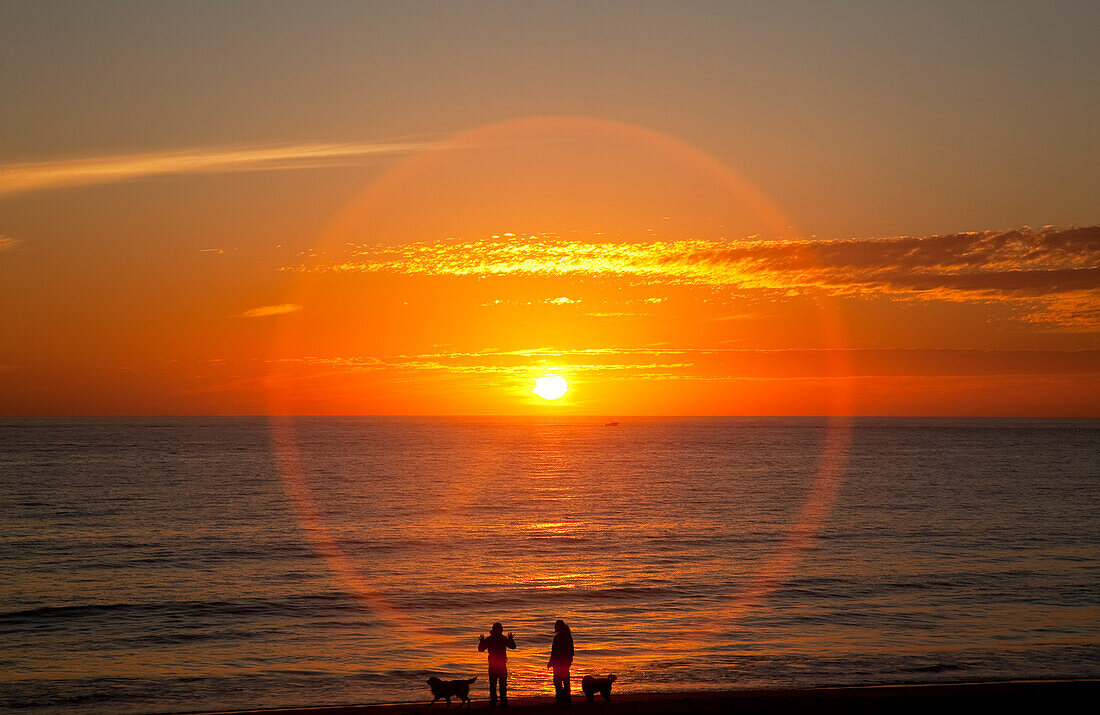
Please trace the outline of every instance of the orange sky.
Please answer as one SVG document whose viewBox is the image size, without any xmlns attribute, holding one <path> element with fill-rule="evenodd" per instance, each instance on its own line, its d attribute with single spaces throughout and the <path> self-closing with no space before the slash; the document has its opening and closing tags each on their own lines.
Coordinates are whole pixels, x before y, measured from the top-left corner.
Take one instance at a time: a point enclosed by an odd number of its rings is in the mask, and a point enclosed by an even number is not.
<svg viewBox="0 0 1100 715">
<path fill-rule="evenodd" d="M 1088 140 L 1092 104 L 1066 104 L 1075 120 L 1061 139 L 1029 133 L 1021 118 L 982 119 L 989 142 L 1002 132 L 1048 142 L 1052 164 L 1030 194 L 1023 179 L 1005 183 L 1014 143 L 983 159 L 950 141 L 920 145 L 917 134 L 880 116 L 880 127 L 902 143 L 857 130 L 859 106 L 815 105 L 818 126 L 845 126 L 831 137 L 750 123 L 729 107 L 703 120 L 717 90 L 686 70 L 681 99 L 699 111 L 688 118 L 664 103 L 642 106 L 641 98 L 586 102 L 591 76 L 551 101 L 506 105 L 530 89 L 491 82 L 486 72 L 460 80 L 487 100 L 474 114 L 444 103 L 432 120 L 391 85 L 371 83 L 373 95 L 402 105 L 406 124 L 347 105 L 365 128 L 352 136 L 331 96 L 314 98 L 309 126 L 292 132 L 242 94 L 237 107 L 251 116 L 260 140 L 245 140 L 237 116 L 191 118 L 176 131 L 160 105 L 131 103 L 125 121 L 159 127 L 159 135 L 61 112 L 44 125 L 23 107 L 1 127 L 10 138 L 0 164 L 0 415 L 231 414 L 585 414 L 614 417 L 642 414 L 810 414 L 1100 416 L 1100 228 L 1087 188 L 1100 186 L 1095 172 L 1054 144 Z M 550 403 L 530 393 L 536 377 L 561 374 L 572 388 L 563 399 Z M 60 81 L 26 90 L 26 101 L 43 107 L 70 91 Z M 846 74 L 835 91 L 874 93 L 878 78 Z M 751 90 L 760 111 L 784 105 L 771 84 Z M 980 52 L 965 65 L 998 87 L 994 63 Z M 789 67 L 757 56 L 759 75 L 779 84 Z M 74 78 L 81 74 L 77 59 L 57 46 L 50 52 Z M 668 62 L 686 62 L 706 48 L 679 44 Z M 254 70 L 229 63 L 216 88 Z M 153 57 L 160 68 L 191 66 L 171 54 Z M 1050 69 L 1071 73 L 1074 45 Z M 138 74 L 126 81 L 149 92 L 155 79 Z M 581 71 L 544 63 L 541 77 Z M 259 57 L 260 46 L 238 46 L 235 57 Z M 876 48 L 884 63 L 901 61 L 887 47 Z M 555 45 L 533 45 L 549 64 Z M 343 63 L 302 69 L 317 76 Z M 84 107 L 107 112 L 91 95 Z M 37 67 L 27 44 L 26 68 Z"/>
</svg>

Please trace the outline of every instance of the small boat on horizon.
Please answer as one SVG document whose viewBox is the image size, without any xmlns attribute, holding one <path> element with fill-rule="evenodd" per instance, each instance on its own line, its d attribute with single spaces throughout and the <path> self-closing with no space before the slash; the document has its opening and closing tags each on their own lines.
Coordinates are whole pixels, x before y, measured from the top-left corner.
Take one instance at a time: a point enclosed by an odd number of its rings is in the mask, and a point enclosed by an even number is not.
<svg viewBox="0 0 1100 715">
<path fill-rule="evenodd" d="M 619 425 L 619 421 L 610 421 L 612 422 L 605 423 L 604 427 L 605 426 L 608 427 L 614 427 Z"/>
</svg>

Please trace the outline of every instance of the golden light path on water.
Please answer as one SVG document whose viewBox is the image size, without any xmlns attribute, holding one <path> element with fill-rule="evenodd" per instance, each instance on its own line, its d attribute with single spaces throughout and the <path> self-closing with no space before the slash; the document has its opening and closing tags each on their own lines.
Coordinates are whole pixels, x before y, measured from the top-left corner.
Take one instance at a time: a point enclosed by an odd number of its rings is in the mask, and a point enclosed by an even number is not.
<svg viewBox="0 0 1100 715">
<path fill-rule="evenodd" d="M 532 141 L 544 141 L 548 134 L 566 140 L 575 137 L 626 143 L 640 153 L 650 153 L 680 162 L 750 209 L 773 237 L 791 232 L 791 223 L 771 201 L 739 174 L 694 147 L 657 132 L 610 120 L 570 117 L 537 117 L 490 125 L 459 134 L 422 153 L 405 160 L 383 174 L 334 219 L 321 244 L 349 244 L 356 222 L 362 222 L 412 179 L 431 170 L 436 157 L 478 146 L 497 146 L 530 136 Z M 664 639 L 665 648 L 690 650 L 693 643 L 703 642 L 759 604 L 776 587 L 795 573 L 800 559 L 829 514 L 844 472 L 850 437 L 851 395 L 847 378 L 851 373 L 843 319 L 832 300 L 823 298 L 815 302 L 830 380 L 829 406 L 822 449 L 817 458 L 816 477 L 786 535 L 740 593 Z M 416 645 L 445 642 L 427 624 L 409 615 L 387 596 L 387 585 L 364 574 L 339 545 L 334 528 L 323 517 L 304 471 L 295 420 L 295 400 L 278 373 L 268 380 L 270 424 L 275 454 L 287 495 L 304 535 L 331 571 L 364 607 L 393 626 L 395 637 Z M 294 328 L 287 328 L 278 345 L 279 357 L 298 345 Z M 550 406 L 559 385 L 542 396 Z M 293 295 L 296 304 L 304 301 Z"/>
</svg>

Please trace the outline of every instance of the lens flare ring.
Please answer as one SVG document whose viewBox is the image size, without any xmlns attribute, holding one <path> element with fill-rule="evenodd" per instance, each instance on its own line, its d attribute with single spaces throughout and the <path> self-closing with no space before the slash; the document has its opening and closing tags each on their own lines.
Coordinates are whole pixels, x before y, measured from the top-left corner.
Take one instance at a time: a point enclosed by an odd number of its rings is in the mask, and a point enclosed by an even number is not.
<svg viewBox="0 0 1100 715">
<path fill-rule="evenodd" d="M 526 135 L 537 138 L 556 132 L 566 137 L 574 134 L 630 142 L 639 150 L 657 152 L 683 162 L 750 207 L 776 238 L 792 232 L 791 222 L 762 192 L 722 162 L 677 139 L 646 129 L 616 121 L 579 117 L 536 117 L 493 124 L 458 134 L 435 147 L 408 158 L 383 174 L 333 219 L 323 240 L 338 243 L 354 233 L 356 222 L 387 202 L 401 186 L 432 168 L 432 162 L 450 152 L 515 140 Z M 839 311 L 830 298 L 817 301 L 819 323 L 826 347 L 827 371 L 831 387 L 823 442 L 814 481 L 784 539 L 752 576 L 740 594 L 711 609 L 710 618 L 700 619 L 694 633 L 703 635 L 742 616 L 795 571 L 802 555 L 829 514 L 845 469 L 850 438 L 851 390 L 849 377 L 852 373 L 845 327 Z M 428 630 L 386 596 L 383 586 L 364 576 L 341 548 L 334 529 L 324 519 L 305 475 L 294 417 L 299 411 L 282 375 L 275 369 L 268 377 L 269 415 L 274 450 L 285 490 L 302 530 L 319 556 L 365 607 L 404 631 L 409 640 L 426 637 Z M 553 391 L 536 387 L 535 393 L 548 400 L 560 398 L 568 388 L 563 378 L 548 375 L 539 381 L 555 378 Z M 277 344 L 280 357 L 298 336 L 289 324 Z M 293 295 L 295 305 L 305 301 Z"/>
</svg>

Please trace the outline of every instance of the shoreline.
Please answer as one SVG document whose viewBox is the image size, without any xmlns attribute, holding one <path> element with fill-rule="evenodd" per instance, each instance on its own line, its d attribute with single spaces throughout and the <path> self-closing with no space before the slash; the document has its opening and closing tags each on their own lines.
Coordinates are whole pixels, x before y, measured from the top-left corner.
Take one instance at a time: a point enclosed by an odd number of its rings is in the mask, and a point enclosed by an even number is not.
<svg viewBox="0 0 1100 715">
<path fill-rule="evenodd" d="M 671 713 L 784 713 L 919 712 L 925 715 L 934 708 L 936 715 L 947 713 L 974 713 L 976 707 L 1035 708 L 1066 708 L 1085 699 L 1100 696 L 1099 679 L 986 681 L 950 683 L 919 683 L 820 687 L 801 689 L 782 689 L 613 693 L 610 705 L 598 698 L 590 706 L 578 689 L 574 693 L 572 709 L 645 715 Z M 430 707 L 427 692 L 425 700 L 417 702 L 316 706 L 180 713 L 174 715 L 397 715 L 447 710 L 443 700 Z M 550 695 L 511 697 L 508 710 L 529 713 L 561 713 Z M 478 693 L 469 709 L 489 710 L 490 706 L 483 693 Z"/>
</svg>

